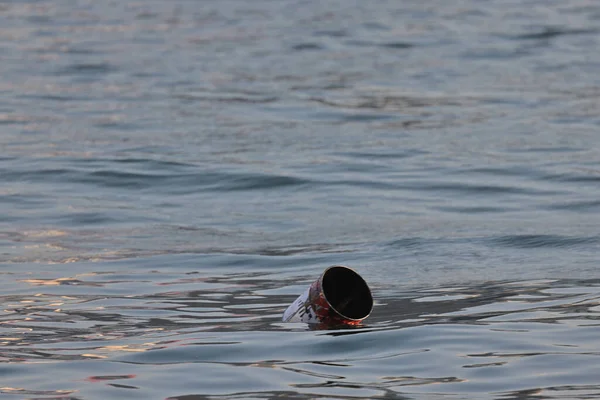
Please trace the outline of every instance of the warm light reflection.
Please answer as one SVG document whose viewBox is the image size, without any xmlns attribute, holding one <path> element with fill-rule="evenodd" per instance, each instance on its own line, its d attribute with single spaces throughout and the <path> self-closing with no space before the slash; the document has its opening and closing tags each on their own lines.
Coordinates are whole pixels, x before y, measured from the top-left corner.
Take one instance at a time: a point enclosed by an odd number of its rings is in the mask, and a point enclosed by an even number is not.
<svg viewBox="0 0 600 400">
<path fill-rule="evenodd" d="M 23 391 L 26 389 L 20 388 L 4 387 L 0 387 L 0 390 L 4 392 L 16 392 Z"/>
<path fill-rule="evenodd" d="M 31 238 L 57 237 L 67 235 L 67 231 L 57 230 L 42 230 L 38 231 L 28 231 L 22 232 L 23 236 L 25 236 Z"/>
<path fill-rule="evenodd" d="M 133 346 L 125 345 L 112 345 L 108 346 L 104 346 L 99 348 L 99 349 L 103 349 L 109 351 L 116 351 L 135 352 L 144 352 L 148 350 L 147 348 L 131 347 Z M 156 345 L 156 343 L 150 343 L 148 344 L 143 344 L 146 345 Z"/>
<path fill-rule="evenodd" d="M 50 264 L 66 264 L 78 262 L 82 260 L 84 260 L 84 258 L 74 257 L 70 257 L 72 258 L 61 259 L 63 260 L 49 261 L 46 263 Z M 92 259 L 88 260 L 91 261 L 95 261 Z"/>
<path fill-rule="evenodd" d="M 64 282 L 71 280 L 74 280 L 71 278 L 60 278 L 56 279 L 27 279 L 19 280 L 19 282 L 29 283 L 29 284 L 41 286 L 41 285 L 50 286 L 55 286 L 59 285 L 64 284 Z"/>
<path fill-rule="evenodd" d="M 102 286 L 102 284 L 82 281 L 73 277 L 62 277 L 64 278 L 50 279 L 21 279 L 17 281 L 21 282 L 26 283 L 37 286 L 48 286 L 71 285 L 99 286 Z"/>
</svg>

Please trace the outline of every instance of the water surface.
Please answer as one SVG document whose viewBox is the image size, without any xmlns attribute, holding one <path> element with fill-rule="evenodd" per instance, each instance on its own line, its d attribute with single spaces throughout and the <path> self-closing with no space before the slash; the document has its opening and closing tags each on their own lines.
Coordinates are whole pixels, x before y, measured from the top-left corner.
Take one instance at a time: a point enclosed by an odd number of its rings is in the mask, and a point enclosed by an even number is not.
<svg viewBox="0 0 600 400">
<path fill-rule="evenodd" d="M 332 1 L 182 1 L 109 2 L 40 0 L 0 3 L 0 387 L 1 399 L 271 399 L 275 398 L 520 399 L 586 399 L 600 397 L 597 328 L 600 283 L 596 265 L 600 248 L 600 149 L 598 145 L 600 6 L 588 1 L 413 1 L 354 4 Z M 370 283 L 377 304 L 365 325 L 354 329 L 320 329 L 280 322 L 282 311 L 327 267 L 336 263 L 353 267 Z"/>
</svg>

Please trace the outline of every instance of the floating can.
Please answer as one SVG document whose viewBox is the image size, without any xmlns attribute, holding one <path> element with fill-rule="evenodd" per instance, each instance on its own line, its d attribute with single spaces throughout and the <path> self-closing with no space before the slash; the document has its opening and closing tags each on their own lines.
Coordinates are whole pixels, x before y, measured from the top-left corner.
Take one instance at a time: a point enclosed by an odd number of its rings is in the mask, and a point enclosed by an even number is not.
<svg viewBox="0 0 600 400">
<path fill-rule="evenodd" d="M 344 266 L 333 266 L 326 269 L 320 277 L 314 283 L 287 308 L 283 315 L 283 322 L 297 322 L 314 323 L 330 325 L 357 325 L 371 314 L 373 306 L 373 300 L 370 289 L 364 279 L 356 271 Z"/>
</svg>

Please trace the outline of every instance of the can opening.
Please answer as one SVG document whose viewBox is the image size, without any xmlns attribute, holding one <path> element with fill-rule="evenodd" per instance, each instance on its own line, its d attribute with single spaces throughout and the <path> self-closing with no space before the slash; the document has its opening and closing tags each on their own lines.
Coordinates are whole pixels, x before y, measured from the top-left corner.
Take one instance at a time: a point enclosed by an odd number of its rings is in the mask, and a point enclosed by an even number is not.
<svg viewBox="0 0 600 400">
<path fill-rule="evenodd" d="M 326 299 L 336 312 L 342 316 L 349 319 L 360 320 L 366 318 L 371 312 L 373 305 L 373 299 L 369 288 L 367 284 L 361 276 L 351 269 L 343 266 L 335 266 L 326 270 L 323 276 L 323 292 Z"/>
</svg>

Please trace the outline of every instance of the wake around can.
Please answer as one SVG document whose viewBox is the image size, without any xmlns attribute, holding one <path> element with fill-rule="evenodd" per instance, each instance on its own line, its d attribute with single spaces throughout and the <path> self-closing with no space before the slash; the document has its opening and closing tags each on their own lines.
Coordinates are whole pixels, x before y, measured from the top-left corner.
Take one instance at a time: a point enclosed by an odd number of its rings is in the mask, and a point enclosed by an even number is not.
<svg viewBox="0 0 600 400">
<path fill-rule="evenodd" d="M 373 306 L 373 300 L 370 289 L 364 279 L 356 271 L 344 266 L 333 266 L 326 269 L 321 276 L 306 289 L 286 310 L 283 315 L 283 322 L 301 322 L 313 324 L 340 325 L 357 325 L 371 314 Z"/>
</svg>

